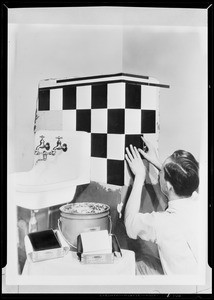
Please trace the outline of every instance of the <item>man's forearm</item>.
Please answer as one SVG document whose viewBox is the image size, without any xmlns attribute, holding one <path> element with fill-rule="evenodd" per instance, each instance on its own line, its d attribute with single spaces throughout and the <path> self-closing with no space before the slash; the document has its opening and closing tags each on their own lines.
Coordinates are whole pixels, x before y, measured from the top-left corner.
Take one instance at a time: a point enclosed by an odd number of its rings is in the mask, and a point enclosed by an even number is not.
<svg viewBox="0 0 214 300">
<path fill-rule="evenodd" d="M 134 219 L 135 215 L 139 212 L 140 208 L 141 200 L 142 189 L 144 184 L 145 178 L 144 179 L 141 177 L 135 176 L 133 185 L 132 190 L 129 197 L 128 201 L 126 205 L 125 214 L 125 224 L 127 232 L 127 233 L 131 238 L 131 232 Z"/>
</svg>

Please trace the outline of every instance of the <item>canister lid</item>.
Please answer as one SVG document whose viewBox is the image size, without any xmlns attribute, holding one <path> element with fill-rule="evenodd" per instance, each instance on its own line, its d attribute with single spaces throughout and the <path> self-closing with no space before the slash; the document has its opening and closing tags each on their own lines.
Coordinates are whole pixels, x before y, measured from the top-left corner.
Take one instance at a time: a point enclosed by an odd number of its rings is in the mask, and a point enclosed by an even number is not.
<svg viewBox="0 0 214 300">
<path fill-rule="evenodd" d="M 72 203 L 64 205 L 59 208 L 61 212 L 69 214 L 82 215 L 86 215 L 93 214 L 93 215 L 102 213 L 106 212 L 110 210 L 110 206 L 107 205 L 102 203 L 88 202 L 81 202 L 79 203 Z"/>
</svg>

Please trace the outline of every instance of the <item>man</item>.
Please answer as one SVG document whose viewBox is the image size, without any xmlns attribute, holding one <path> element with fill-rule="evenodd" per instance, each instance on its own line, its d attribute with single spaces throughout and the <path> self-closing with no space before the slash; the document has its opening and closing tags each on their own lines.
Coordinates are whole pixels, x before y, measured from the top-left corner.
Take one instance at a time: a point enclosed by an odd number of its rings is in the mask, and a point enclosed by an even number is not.
<svg viewBox="0 0 214 300">
<path fill-rule="evenodd" d="M 182 275 L 196 274 L 198 265 L 197 241 L 198 227 L 198 203 L 196 190 L 199 184 L 199 178 L 198 174 L 199 168 L 198 163 L 192 154 L 186 151 L 180 150 L 176 151 L 161 165 L 154 147 L 142 137 L 142 139 L 148 148 L 147 152 L 132 146 L 126 148 L 126 152 L 125 157 L 134 175 L 134 180 L 132 190 L 126 205 L 125 214 L 125 224 L 127 233 L 130 238 L 135 239 L 140 238 L 147 241 L 151 241 L 157 244 L 164 275 L 175 275 L 184 274 Z M 162 212 L 142 213 L 139 212 L 141 199 L 141 194 L 147 172 L 140 154 L 151 163 L 159 170 L 159 182 L 161 190 L 167 197 L 168 201 L 168 206 L 166 210 Z M 154 274 L 156 273 L 148 270 L 155 268 L 143 262 L 137 262 L 137 274 Z"/>
</svg>

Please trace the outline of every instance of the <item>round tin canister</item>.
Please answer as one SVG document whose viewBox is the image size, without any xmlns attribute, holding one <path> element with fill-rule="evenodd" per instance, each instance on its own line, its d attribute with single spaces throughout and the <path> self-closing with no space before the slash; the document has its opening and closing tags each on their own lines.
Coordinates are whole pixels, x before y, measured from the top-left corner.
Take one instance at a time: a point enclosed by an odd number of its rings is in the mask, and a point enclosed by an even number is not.
<svg viewBox="0 0 214 300">
<path fill-rule="evenodd" d="M 79 213 L 65 212 L 65 207 L 70 205 L 68 204 L 60 207 L 61 214 L 60 218 L 58 222 L 59 229 L 67 242 L 73 247 L 76 248 L 77 244 L 77 236 L 83 232 L 101 230 L 108 230 L 109 233 L 111 233 L 111 218 L 109 213 L 110 207 L 105 204 L 100 204 L 105 206 L 105 211 L 96 213 Z M 87 202 L 80 204 L 87 204 Z"/>
</svg>

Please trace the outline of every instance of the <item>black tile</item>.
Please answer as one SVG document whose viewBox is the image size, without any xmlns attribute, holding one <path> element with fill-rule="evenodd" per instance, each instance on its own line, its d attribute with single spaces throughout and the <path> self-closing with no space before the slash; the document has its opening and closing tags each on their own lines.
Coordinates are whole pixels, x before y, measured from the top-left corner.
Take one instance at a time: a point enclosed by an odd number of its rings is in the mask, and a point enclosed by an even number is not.
<svg viewBox="0 0 214 300">
<path fill-rule="evenodd" d="M 38 108 L 39 111 L 46 110 L 50 110 L 50 90 L 48 89 L 46 90 L 39 90 Z"/>
<path fill-rule="evenodd" d="M 124 132 L 124 126 L 125 128 L 124 119 L 125 110 L 123 109 L 108 109 L 108 126 L 107 124 L 108 133 L 110 133 L 123 134 Z"/>
<path fill-rule="evenodd" d="M 141 132 L 144 133 L 155 133 L 156 123 L 156 111 L 154 110 L 142 110 L 141 113 Z"/>
<path fill-rule="evenodd" d="M 97 157 L 106 158 L 107 156 L 107 134 L 91 134 L 91 156 L 93 157 Z"/>
<path fill-rule="evenodd" d="M 76 110 L 76 130 L 79 131 L 83 131 L 90 132 L 91 130 L 91 110 L 87 109 L 89 110 Z"/>
<path fill-rule="evenodd" d="M 130 146 L 131 143 L 132 145 L 137 147 L 138 148 L 143 148 L 143 142 L 141 138 L 141 135 L 135 135 L 129 134 L 131 135 L 125 135 L 125 148 Z"/>
<path fill-rule="evenodd" d="M 63 110 L 74 109 L 76 109 L 76 86 L 65 86 L 67 87 L 63 87 Z"/>
<path fill-rule="evenodd" d="M 141 107 L 141 85 L 136 84 L 126 83 L 126 108 L 140 109 Z"/>
<path fill-rule="evenodd" d="M 100 84 L 92 85 L 92 108 L 107 108 L 107 84 L 105 83 Z"/>
<path fill-rule="evenodd" d="M 124 185 L 124 161 L 118 160 L 112 160 L 108 159 L 107 162 L 107 183 L 110 184 L 117 185 L 121 186 Z"/>
</svg>

